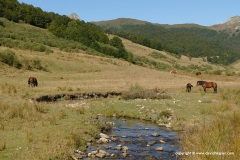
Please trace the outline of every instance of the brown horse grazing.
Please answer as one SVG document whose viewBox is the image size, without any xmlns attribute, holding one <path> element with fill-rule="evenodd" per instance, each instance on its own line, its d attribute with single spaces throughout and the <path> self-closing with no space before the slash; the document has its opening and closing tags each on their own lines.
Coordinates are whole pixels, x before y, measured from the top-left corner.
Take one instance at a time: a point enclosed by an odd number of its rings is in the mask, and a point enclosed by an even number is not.
<svg viewBox="0 0 240 160">
<path fill-rule="evenodd" d="M 191 92 L 191 88 L 194 86 L 190 83 L 189 82 L 186 86 L 186 92 Z"/>
<path fill-rule="evenodd" d="M 36 78 L 34 77 L 30 77 L 28 80 L 28 85 L 33 87 L 37 86 L 36 87 L 38 86 L 38 82 Z"/>
<path fill-rule="evenodd" d="M 202 85 L 203 88 L 206 93 L 206 88 L 213 88 L 214 89 L 214 93 L 217 93 L 217 83 L 213 82 L 199 81 L 197 83 L 197 87 L 198 85 Z"/>
<path fill-rule="evenodd" d="M 202 72 L 198 71 L 197 70 L 196 75 L 201 75 L 201 73 Z"/>
</svg>

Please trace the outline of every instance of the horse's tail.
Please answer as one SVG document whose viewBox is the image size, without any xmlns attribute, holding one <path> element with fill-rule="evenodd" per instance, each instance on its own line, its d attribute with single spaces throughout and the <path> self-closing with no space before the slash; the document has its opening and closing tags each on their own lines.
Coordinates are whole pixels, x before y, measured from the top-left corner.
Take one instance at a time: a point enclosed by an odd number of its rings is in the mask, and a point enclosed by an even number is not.
<svg viewBox="0 0 240 160">
<path fill-rule="evenodd" d="M 216 94 L 217 92 L 217 86 L 218 88 L 217 83 L 215 83 L 215 85 L 214 90 Z"/>
<path fill-rule="evenodd" d="M 36 78 L 35 79 L 35 85 L 38 86 L 38 82 Z"/>
<path fill-rule="evenodd" d="M 30 85 L 31 76 L 28 80 L 28 85 Z"/>
</svg>

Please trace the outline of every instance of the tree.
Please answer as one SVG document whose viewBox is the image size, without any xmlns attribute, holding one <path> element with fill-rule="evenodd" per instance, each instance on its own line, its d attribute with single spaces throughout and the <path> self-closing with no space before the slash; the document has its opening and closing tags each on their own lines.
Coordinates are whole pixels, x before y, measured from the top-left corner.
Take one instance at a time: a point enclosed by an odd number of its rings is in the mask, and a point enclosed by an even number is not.
<svg viewBox="0 0 240 160">
<path fill-rule="evenodd" d="M 119 49 L 123 49 L 124 47 L 123 43 L 122 45 L 122 40 L 118 37 L 114 36 L 116 37 L 114 37 L 111 39 L 110 39 L 109 43 L 110 45 Z"/>
</svg>

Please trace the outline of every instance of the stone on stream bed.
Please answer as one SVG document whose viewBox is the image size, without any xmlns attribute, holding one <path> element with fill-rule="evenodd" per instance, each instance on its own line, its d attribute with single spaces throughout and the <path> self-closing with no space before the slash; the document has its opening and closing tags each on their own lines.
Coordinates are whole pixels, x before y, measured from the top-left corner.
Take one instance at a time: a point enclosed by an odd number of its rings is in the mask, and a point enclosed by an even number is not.
<svg viewBox="0 0 240 160">
<path fill-rule="evenodd" d="M 155 137 L 159 137 L 161 135 L 157 133 L 153 133 L 152 136 Z"/>
<path fill-rule="evenodd" d="M 163 159 L 176 160 L 175 153 L 179 151 L 178 136 L 176 133 L 164 127 L 160 127 L 156 124 L 150 122 L 146 122 L 137 120 L 127 119 L 122 120 L 115 118 L 103 118 L 107 121 L 111 121 L 115 124 L 110 131 L 102 133 L 98 135 L 98 140 L 102 138 L 106 139 L 104 143 L 88 146 L 87 152 L 91 157 L 84 158 L 82 159 L 90 160 L 94 159 L 96 160 L 101 158 L 110 160 L 111 159 L 159 159 L 159 158 Z M 92 154 L 100 150 L 108 150 L 104 152 L 102 151 L 98 154 Z"/>
</svg>

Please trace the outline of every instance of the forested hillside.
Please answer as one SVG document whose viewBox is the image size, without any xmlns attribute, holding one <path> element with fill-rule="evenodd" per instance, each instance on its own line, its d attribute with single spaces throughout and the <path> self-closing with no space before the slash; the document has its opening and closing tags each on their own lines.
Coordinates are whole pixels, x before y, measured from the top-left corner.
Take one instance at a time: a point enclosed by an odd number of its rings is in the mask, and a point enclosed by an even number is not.
<svg viewBox="0 0 240 160">
<path fill-rule="evenodd" d="M 127 51 L 122 43 L 121 39 L 117 37 L 110 39 L 107 33 L 113 33 L 137 43 L 160 51 L 164 50 L 168 52 L 179 56 L 184 55 L 191 57 L 207 57 L 208 62 L 227 65 L 232 63 L 240 59 L 239 49 L 240 51 L 240 34 L 237 33 L 233 34 L 229 34 L 228 32 L 215 30 L 205 27 L 197 25 L 175 25 L 177 26 L 153 24 L 143 21 L 124 19 L 120 19 L 116 21 L 108 22 L 108 21 L 96 23 L 87 23 L 83 21 L 71 19 L 67 16 L 50 12 L 46 12 L 39 8 L 19 2 L 16 0 L 0 0 L 0 16 L 16 23 L 24 23 L 45 29 L 47 29 L 57 37 L 76 42 L 82 44 L 81 49 L 88 50 L 104 55 L 124 59 L 132 63 L 135 63 L 133 54 Z M 12 41 L 13 40 L 17 41 L 17 37 L 7 35 L 3 33 L 0 38 L 7 38 Z M 54 48 L 54 44 L 46 40 L 47 45 Z M 11 43 L 6 43 L 6 39 L 0 43 L 4 46 Z M 5 27 L 3 21 L 0 21 L 0 26 Z M 70 48 L 65 46 L 62 49 Z M 99 28 L 96 24 L 100 24 Z M 44 46 L 40 48 L 44 50 Z"/>
<path fill-rule="evenodd" d="M 161 44 L 161 49 L 180 55 L 186 55 L 192 57 L 207 57 L 208 61 L 215 63 L 224 64 L 229 64 L 234 62 L 240 58 L 240 52 L 239 54 L 240 46 L 240 34 L 230 34 L 225 31 L 218 31 L 211 29 L 207 27 L 196 25 L 172 25 L 174 26 L 167 25 L 163 25 L 147 23 L 143 24 L 130 24 L 128 19 L 128 23 L 124 23 L 123 19 L 119 20 L 123 23 L 117 27 L 116 26 L 117 20 L 113 21 L 107 22 L 106 21 L 107 25 L 102 22 L 94 23 L 111 33 L 113 33 L 126 38 L 135 42 L 141 42 L 142 45 L 150 46 L 151 47 L 150 43 L 143 39 L 149 39 L 154 41 L 158 44 Z"/>
<path fill-rule="evenodd" d="M 3 17 L 11 21 L 18 23 L 25 23 L 30 24 L 34 26 L 42 28 L 47 29 L 51 32 L 56 36 L 62 38 L 79 42 L 89 48 L 106 55 L 124 59 L 131 62 L 132 60 L 132 54 L 126 51 L 120 39 L 116 37 L 109 39 L 106 33 L 94 24 L 90 23 L 86 23 L 83 21 L 70 19 L 68 16 L 64 16 L 60 15 L 50 12 L 51 13 L 42 11 L 42 9 L 34 7 L 31 5 L 24 4 L 20 4 L 17 0 L 0 0 L 0 17 Z M 4 27 L 4 23 L 2 21 L 0 26 Z"/>
</svg>

